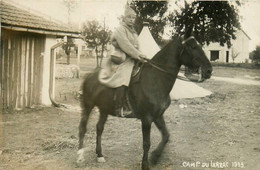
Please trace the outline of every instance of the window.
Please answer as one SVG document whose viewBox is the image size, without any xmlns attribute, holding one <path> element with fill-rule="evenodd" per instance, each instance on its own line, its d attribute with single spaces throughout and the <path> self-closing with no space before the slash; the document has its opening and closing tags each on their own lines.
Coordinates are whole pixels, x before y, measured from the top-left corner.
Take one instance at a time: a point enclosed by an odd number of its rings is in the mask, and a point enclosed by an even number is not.
<svg viewBox="0 0 260 170">
<path fill-rule="evenodd" d="M 210 61 L 214 61 L 219 59 L 219 51 L 210 51 Z"/>
</svg>

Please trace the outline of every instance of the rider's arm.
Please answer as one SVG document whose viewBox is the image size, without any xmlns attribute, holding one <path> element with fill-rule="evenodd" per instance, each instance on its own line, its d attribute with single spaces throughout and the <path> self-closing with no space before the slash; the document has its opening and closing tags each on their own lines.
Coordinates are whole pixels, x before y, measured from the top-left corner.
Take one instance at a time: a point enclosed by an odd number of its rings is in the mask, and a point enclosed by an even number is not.
<svg viewBox="0 0 260 170">
<path fill-rule="evenodd" d="M 142 53 L 128 40 L 125 28 L 123 27 L 119 27 L 114 33 L 114 35 L 113 35 L 117 42 L 117 43 L 122 51 L 123 51 L 131 57 L 137 59 L 141 59 L 138 57 L 142 55 Z"/>
</svg>

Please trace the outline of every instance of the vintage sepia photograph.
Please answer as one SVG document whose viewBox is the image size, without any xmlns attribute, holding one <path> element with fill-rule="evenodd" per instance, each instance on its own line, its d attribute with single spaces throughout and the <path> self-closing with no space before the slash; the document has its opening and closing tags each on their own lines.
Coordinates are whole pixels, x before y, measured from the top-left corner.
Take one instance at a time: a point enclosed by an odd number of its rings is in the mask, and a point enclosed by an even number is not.
<svg viewBox="0 0 260 170">
<path fill-rule="evenodd" d="M 219 169 L 230 170 L 260 170 L 260 164 L 260 14 L 260 0 L 124 0 L 0 0 L 1 38 L 0 67 L 0 170 L 75 170 L 79 169 L 94 170 L 213 170 Z"/>
</svg>

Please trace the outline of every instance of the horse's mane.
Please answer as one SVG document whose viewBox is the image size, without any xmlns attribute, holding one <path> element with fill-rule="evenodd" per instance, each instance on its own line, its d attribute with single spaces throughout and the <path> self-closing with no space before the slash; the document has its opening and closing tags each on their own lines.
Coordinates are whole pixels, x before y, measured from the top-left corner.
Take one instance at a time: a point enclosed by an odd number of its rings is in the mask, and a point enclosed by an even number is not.
<svg viewBox="0 0 260 170">
<path fill-rule="evenodd" d="M 165 44 L 167 45 L 164 45 L 160 51 L 156 53 L 152 59 L 152 60 L 156 60 L 157 58 L 161 56 L 165 56 L 165 54 L 169 52 L 168 50 L 171 46 L 172 44 L 178 42 L 176 41 L 180 41 L 180 37 L 178 36 L 174 36 L 170 41 Z"/>
</svg>

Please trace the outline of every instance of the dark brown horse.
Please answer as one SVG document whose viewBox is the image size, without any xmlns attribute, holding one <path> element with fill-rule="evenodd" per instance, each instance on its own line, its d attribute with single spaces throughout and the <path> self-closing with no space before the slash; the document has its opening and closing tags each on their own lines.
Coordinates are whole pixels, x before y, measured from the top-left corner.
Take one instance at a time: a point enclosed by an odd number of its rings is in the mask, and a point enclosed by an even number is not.
<svg viewBox="0 0 260 170">
<path fill-rule="evenodd" d="M 164 119 L 163 114 L 170 104 L 171 100 L 170 99 L 169 94 L 174 84 L 181 65 L 184 65 L 195 69 L 201 67 L 202 73 L 202 78 L 206 79 L 210 78 L 212 71 L 212 67 L 201 46 L 199 45 L 194 37 L 187 33 L 183 38 L 179 37 L 175 38 L 170 42 L 160 51 L 155 55 L 151 61 L 146 63 L 143 67 L 140 80 L 136 83 L 130 84 L 128 91 L 129 95 L 129 99 L 133 110 L 137 117 L 142 123 L 143 145 L 143 150 L 142 169 L 149 169 L 148 157 L 148 153 L 150 146 L 150 134 L 152 121 L 154 122 L 162 135 L 162 139 L 157 148 L 153 152 L 151 156 L 151 162 L 156 163 L 169 139 L 169 134 Z M 98 107 L 100 111 L 100 116 L 97 125 L 96 152 L 99 162 L 103 162 L 105 161 L 103 157 L 101 143 L 101 137 L 108 115 L 114 115 L 114 106 L 115 106 L 113 98 L 115 89 L 109 88 L 99 83 L 98 78 L 98 71 L 88 75 L 83 84 L 82 106 L 83 110 L 79 127 L 79 152 L 78 150 L 79 157 L 77 161 L 79 163 L 84 161 L 83 152 L 83 144 L 84 136 L 86 132 L 86 128 L 90 113 L 94 106 Z"/>
</svg>

